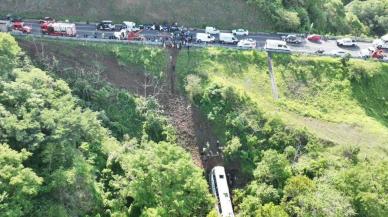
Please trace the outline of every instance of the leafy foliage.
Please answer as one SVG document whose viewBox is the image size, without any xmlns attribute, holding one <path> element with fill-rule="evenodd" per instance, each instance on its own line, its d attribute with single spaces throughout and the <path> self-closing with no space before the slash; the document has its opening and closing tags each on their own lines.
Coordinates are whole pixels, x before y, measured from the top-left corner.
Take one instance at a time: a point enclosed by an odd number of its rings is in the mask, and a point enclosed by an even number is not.
<svg viewBox="0 0 388 217">
<path fill-rule="evenodd" d="M 207 183 L 203 180 L 201 171 L 193 165 L 189 155 L 183 151 L 183 149 L 174 145 L 164 142 L 158 143 L 152 143 L 142 144 L 142 148 L 132 151 L 127 155 L 123 156 L 121 162 L 125 175 L 122 179 L 125 179 L 129 181 L 120 180 L 121 185 L 120 194 L 125 197 L 133 198 L 132 211 L 136 208 L 141 210 L 141 216 L 204 216 L 210 211 L 212 200 L 208 192 Z"/>
<path fill-rule="evenodd" d="M 24 149 L 20 152 L 13 150 L 7 145 L 1 144 L 0 147 L 0 212 L 3 217 L 11 217 L 22 216 L 28 213 L 33 208 L 33 204 L 31 202 L 32 198 L 37 195 L 39 188 L 43 181 L 42 177 L 38 177 L 32 169 L 24 167 L 22 162 L 32 155 Z"/>
<path fill-rule="evenodd" d="M 15 41 L 7 35 L 0 33 L 0 42 L 5 39 L 9 41 L 10 50 L 15 50 L 15 54 L 5 52 L 4 59 L 16 58 L 8 70 L 3 73 L 0 80 L 0 142 L 8 145 L 0 145 L 0 208 L 1 216 L 126 216 L 193 216 L 196 212 L 205 216 L 213 205 L 213 201 L 208 192 L 207 184 L 202 175 L 202 171 L 194 165 L 188 154 L 182 149 L 171 143 L 163 142 L 158 144 L 151 141 L 174 141 L 175 137 L 165 118 L 161 116 L 157 103 L 153 100 L 138 100 L 124 91 L 100 84 L 79 92 L 81 99 L 77 99 L 71 95 L 71 88 L 62 80 L 54 79 L 41 70 L 30 65 L 20 66 L 29 63 L 28 58 L 21 54 Z M 122 139 L 123 144 L 118 143 L 102 125 L 99 118 L 104 118 L 104 114 L 91 111 L 88 106 L 93 107 L 96 111 L 100 108 L 111 108 L 107 113 L 111 119 L 120 119 L 118 113 L 127 111 L 134 112 L 125 118 L 136 123 L 129 126 L 140 133 L 131 138 L 124 134 Z M 146 191 L 151 197 L 142 197 Z M 88 80 L 84 79 L 83 84 L 89 85 Z M 162 194 L 153 194 L 159 189 Z M 110 102 L 111 96 L 118 97 Z M 141 146 L 137 141 L 141 138 Z M 118 126 L 111 129 L 117 130 Z"/>
</svg>

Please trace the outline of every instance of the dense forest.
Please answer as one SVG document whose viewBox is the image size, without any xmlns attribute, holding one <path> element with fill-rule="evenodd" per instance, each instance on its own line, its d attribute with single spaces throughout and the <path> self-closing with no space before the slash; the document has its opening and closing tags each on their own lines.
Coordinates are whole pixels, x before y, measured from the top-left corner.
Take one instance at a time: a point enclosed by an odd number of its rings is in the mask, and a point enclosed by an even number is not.
<svg viewBox="0 0 388 217">
<path fill-rule="evenodd" d="M 263 10 L 264 14 L 274 22 L 278 30 L 291 31 L 302 31 L 338 34 L 369 35 L 367 34 L 378 35 L 383 35 L 388 29 L 388 0 L 368 0 L 364 1 L 356 0 L 306 0 L 302 1 L 284 0 L 248 0 L 248 2 Z"/>
<path fill-rule="evenodd" d="M 107 53 L 126 67 L 142 66 L 149 74 L 165 78 L 162 72 L 168 59 L 162 48 L 118 44 L 112 45 L 89 43 L 43 41 L 44 45 L 53 46 L 59 57 L 50 57 L 53 62 L 38 61 L 21 49 L 13 37 L 7 34 L 0 35 L 0 216 L 142 216 L 147 217 L 218 216 L 214 209 L 216 200 L 210 193 L 205 171 L 194 164 L 192 158 L 177 137 L 177 127 L 170 123 L 155 97 L 129 92 L 105 81 L 95 74 L 78 71 L 63 73 L 55 62 L 67 61 L 73 56 L 71 63 L 75 65 L 82 64 L 81 52 L 76 55 L 66 50 L 87 48 L 96 53 Z M 388 121 L 387 104 L 388 64 L 381 62 L 298 55 L 273 55 L 281 99 L 275 102 L 272 98 L 267 69 L 267 54 L 256 51 L 242 51 L 218 48 L 201 49 L 181 50 L 176 59 L 177 91 L 185 96 L 192 106 L 198 108 L 213 128 L 222 145 L 225 166 L 234 176 L 238 185 L 234 185 L 231 193 L 236 216 L 246 217 L 295 217 L 316 216 L 323 217 L 352 216 L 363 217 L 388 216 L 388 180 L 387 162 Z"/>
<path fill-rule="evenodd" d="M 123 113 L 129 114 L 128 122 L 135 122 L 126 125 L 128 134 L 120 134 L 122 127 L 112 127 L 114 135 L 121 135 L 118 140 L 111 135 L 111 131 L 102 126 L 102 122 L 107 124 L 116 122 L 106 120 L 112 116 L 93 111 L 84 106 L 86 101 L 72 95 L 72 91 L 67 83 L 62 80 L 52 78 L 48 73 L 34 67 L 27 56 L 21 50 L 14 39 L 9 34 L 0 34 L 0 144 L 0 216 L 8 217 L 25 216 L 198 216 L 205 216 L 213 206 L 214 201 L 210 195 L 207 184 L 200 169 L 194 165 L 190 156 L 180 147 L 175 144 L 173 132 L 157 110 L 157 104 L 151 99 L 147 100 L 134 97 L 126 92 L 107 87 L 99 89 L 89 89 L 90 103 L 103 104 L 110 103 L 114 109 L 122 109 L 114 114 Z"/>
</svg>

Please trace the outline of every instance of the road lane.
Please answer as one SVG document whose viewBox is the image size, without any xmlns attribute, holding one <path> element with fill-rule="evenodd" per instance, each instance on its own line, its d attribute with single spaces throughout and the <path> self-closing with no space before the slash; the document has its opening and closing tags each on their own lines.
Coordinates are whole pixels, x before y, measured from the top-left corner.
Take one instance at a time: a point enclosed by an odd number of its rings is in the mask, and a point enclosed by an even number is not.
<svg viewBox="0 0 388 217">
<path fill-rule="evenodd" d="M 298 45 L 292 44 L 288 44 L 291 50 L 291 51 L 303 53 L 313 53 L 319 50 L 323 50 L 325 54 L 336 50 L 340 50 L 345 51 L 349 53 L 354 57 L 360 57 L 360 50 L 370 47 L 373 47 L 372 43 L 362 42 L 357 42 L 358 46 L 353 48 L 338 47 L 335 40 L 323 40 L 319 43 L 311 42 L 305 39 L 304 39 L 302 43 Z M 103 37 L 107 39 L 113 35 L 114 31 L 102 31 L 96 30 L 96 24 L 80 24 L 76 23 L 77 33 L 77 37 L 84 38 L 94 38 L 95 34 L 100 39 Z M 248 36 L 238 36 L 239 40 L 246 38 L 251 38 L 257 41 L 257 48 L 263 48 L 266 41 L 268 39 L 280 40 L 283 34 L 269 33 L 252 33 Z M 169 33 L 165 32 L 161 32 L 153 30 L 144 30 L 141 34 L 145 36 L 148 39 L 156 40 L 159 37 L 169 35 Z M 37 35 L 41 34 L 40 26 L 39 21 L 31 20 L 27 20 L 25 24 L 32 27 L 32 34 Z M 196 29 L 191 29 L 191 33 L 194 34 L 200 32 L 204 32 L 204 30 Z M 232 48 L 236 48 L 236 45 L 221 45 Z"/>
</svg>

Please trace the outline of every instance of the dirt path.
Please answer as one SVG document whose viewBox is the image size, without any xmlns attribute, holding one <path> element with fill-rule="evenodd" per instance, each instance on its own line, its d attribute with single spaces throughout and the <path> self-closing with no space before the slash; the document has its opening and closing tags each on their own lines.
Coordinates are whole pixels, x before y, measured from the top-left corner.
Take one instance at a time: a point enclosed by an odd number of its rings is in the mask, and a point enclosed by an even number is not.
<svg viewBox="0 0 388 217">
<path fill-rule="evenodd" d="M 206 143 L 212 144 L 216 144 L 217 139 L 214 135 L 211 125 L 201 113 L 197 107 L 191 104 L 187 98 L 179 90 L 177 86 L 176 64 L 179 53 L 179 49 L 172 48 L 168 48 L 168 54 L 167 75 L 166 84 L 167 90 L 162 92 L 165 92 L 157 97 L 171 123 L 175 128 L 177 132 L 178 142 L 182 144 L 191 154 L 196 164 L 208 170 L 216 164 L 221 165 L 223 163 L 219 160 L 205 160 L 201 153 Z"/>
</svg>

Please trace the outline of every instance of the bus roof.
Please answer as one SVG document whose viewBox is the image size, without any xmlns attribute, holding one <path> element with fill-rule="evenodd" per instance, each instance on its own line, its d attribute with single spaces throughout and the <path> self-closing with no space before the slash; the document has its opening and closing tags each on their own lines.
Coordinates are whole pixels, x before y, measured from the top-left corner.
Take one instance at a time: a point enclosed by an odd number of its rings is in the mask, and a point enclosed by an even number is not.
<svg viewBox="0 0 388 217">
<path fill-rule="evenodd" d="M 221 206 L 222 211 L 221 212 L 222 217 L 234 217 L 229 190 L 226 178 L 225 169 L 221 166 L 217 166 L 212 169 L 212 171 L 216 178 L 216 183 L 219 196 L 219 202 Z"/>
</svg>

